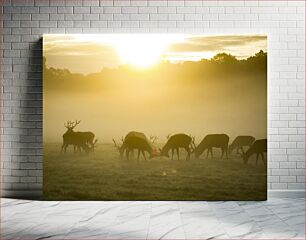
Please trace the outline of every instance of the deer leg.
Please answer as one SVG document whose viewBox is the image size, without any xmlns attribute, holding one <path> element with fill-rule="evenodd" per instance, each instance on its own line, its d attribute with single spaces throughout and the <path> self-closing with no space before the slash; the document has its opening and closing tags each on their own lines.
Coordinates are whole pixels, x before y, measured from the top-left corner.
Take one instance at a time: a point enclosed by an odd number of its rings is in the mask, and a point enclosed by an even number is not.
<svg viewBox="0 0 306 240">
<path fill-rule="evenodd" d="M 210 148 L 211 156 L 213 159 L 213 150 L 214 149 Z"/>
<path fill-rule="evenodd" d="M 239 147 L 237 147 L 236 150 L 236 154 L 239 154 Z"/>
<path fill-rule="evenodd" d="M 221 160 L 223 158 L 224 154 L 224 150 L 225 149 L 221 148 Z"/>
<path fill-rule="evenodd" d="M 176 148 L 177 156 L 178 156 L 178 160 L 180 160 L 179 157 L 179 148 Z"/>
<path fill-rule="evenodd" d="M 146 157 L 145 153 L 142 149 L 142 154 L 145 160 L 147 160 Z"/>
<path fill-rule="evenodd" d="M 259 155 L 259 153 L 257 153 L 256 156 L 256 164 L 257 166 Z"/>
<path fill-rule="evenodd" d="M 65 145 L 64 142 L 61 148 L 61 154 L 65 149 L 66 143 Z"/>
<path fill-rule="evenodd" d="M 127 159 L 129 162 L 129 157 L 130 149 L 127 149 L 126 152 Z"/>
<path fill-rule="evenodd" d="M 172 152 L 172 156 L 171 160 L 173 160 L 174 152 L 174 148 L 172 148 L 171 151 Z"/>
<path fill-rule="evenodd" d="M 190 160 L 190 149 L 191 148 L 187 147 L 184 149 L 188 152 L 187 153 L 186 161 Z"/>
<path fill-rule="evenodd" d="M 207 150 L 207 154 L 206 158 L 208 158 L 209 154 L 209 147 Z"/>
<path fill-rule="evenodd" d="M 266 165 L 265 162 L 264 155 L 265 154 L 261 153 L 261 157 L 264 165 Z"/>
<path fill-rule="evenodd" d="M 139 161 L 140 154 L 140 150 L 138 150 L 138 154 L 137 161 Z"/>
</svg>

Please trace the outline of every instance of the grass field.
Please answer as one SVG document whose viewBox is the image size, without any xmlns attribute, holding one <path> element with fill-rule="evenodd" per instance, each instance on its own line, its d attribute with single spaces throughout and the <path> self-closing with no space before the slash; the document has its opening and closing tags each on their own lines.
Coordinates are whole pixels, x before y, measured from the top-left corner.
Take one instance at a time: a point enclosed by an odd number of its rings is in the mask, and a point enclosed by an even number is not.
<svg viewBox="0 0 306 240">
<path fill-rule="evenodd" d="M 190 161 L 186 161 L 182 150 L 180 162 L 175 156 L 174 160 L 159 157 L 146 161 L 141 158 L 140 164 L 135 160 L 119 160 L 119 154 L 112 144 L 102 144 L 98 145 L 95 152 L 88 155 L 73 154 L 71 146 L 66 155 L 60 154 L 61 143 L 44 143 L 44 199 L 49 200 L 266 200 L 267 175 L 266 167 L 261 160 L 255 166 L 255 157 L 251 157 L 248 164 L 243 164 L 241 157 L 235 154 L 226 159 L 220 160 L 220 150 L 214 149 L 214 158 L 206 159 L 204 154 L 197 160 L 192 156 Z"/>
</svg>

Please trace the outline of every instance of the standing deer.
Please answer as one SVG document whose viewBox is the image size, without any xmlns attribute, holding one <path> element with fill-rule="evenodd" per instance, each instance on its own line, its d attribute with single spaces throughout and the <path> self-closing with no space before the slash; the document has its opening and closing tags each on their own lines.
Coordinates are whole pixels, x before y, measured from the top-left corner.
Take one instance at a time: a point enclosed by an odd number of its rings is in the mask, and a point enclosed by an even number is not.
<svg viewBox="0 0 306 240">
<path fill-rule="evenodd" d="M 67 123 L 64 123 L 64 125 L 67 129 L 67 130 L 63 135 L 63 144 L 61 149 L 61 153 L 62 152 L 66 153 L 66 150 L 69 145 L 73 145 L 74 149 L 74 153 L 75 152 L 77 147 L 76 134 L 77 133 L 72 130 L 81 122 L 76 120 L 75 122 L 67 121 Z"/>
<path fill-rule="evenodd" d="M 200 143 L 194 150 L 195 156 L 197 159 L 207 148 L 207 159 L 209 155 L 209 151 L 211 153 L 211 157 L 213 157 L 213 153 L 212 151 L 213 147 L 217 148 L 221 148 L 222 151 L 221 158 L 223 158 L 225 152 L 226 156 L 227 159 L 228 157 L 228 153 L 227 155 L 228 149 L 229 136 L 225 134 L 208 134 L 210 135 L 206 135 L 202 141 Z"/>
<path fill-rule="evenodd" d="M 173 160 L 174 155 L 174 151 L 176 150 L 177 156 L 179 161 L 179 148 L 184 148 L 186 151 L 188 155 L 187 154 L 186 160 L 189 160 L 190 158 L 191 150 L 193 146 L 194 142 L 194 138 L 192 138 L 192 137 L 182 133 L 178 134 L 176 134 L 171 136 L 171 138 L 169 134 L 167 138 L 168 140 L 167 142 L 161 150 L 160 148 L 160 155 L 163 156 L 170 158 L 169 157 L 169 152 L 171 149 L 172 155 L 171 159 Z"/>
<path fill-rule="evenodd" d="M 260 155 L 264 164 L 265 164 L 264 153 L 268 152 L 267 151 L 267 139 L 258 139 L 260 140 L 256 140 L 246 152 L 241 154 L 244 162 L 245 164 L 247 163 L 249 158 L 254 154 L 256 154 L 256 164 L 257 166 L 259 155 Z"/>
<path fill-rule="evenodd" d="M 150 142 L 148 138 L 146 137 L 144 133 L 132 131 L 127 134 L 124 139 L 122 137 L 122 144 L 120 147 L 113 138 L 113 141 L 115 145 L 115 146 L 119 151 L 120 155 L 120 159 L 123 159 L 124 151 L 126 151 L 126 156 L 128 161 L 130 152 L 133 152 L 134 149 L 138 150 L 138 154 L 137 161 L 139 161 L 140 155 L 141 152 L 143 156 L 146 161 L 146 157 L 145 152 L 148 152 L 150 158 L 156 156 L 156 151 L 152 146 L 154 142 L 157 139 L 151 136 L 151 138 L 153 142 Z"/>
<path fill-rule="evenodd" d="M 231 154 L 232 153 L 235 148 L 238 155 L 240 149 L 242 153 L 243 151 L 244 153 L 243 147 L 250 147 L 255 140 L 256 139 L 252 136 L 237 136 L 231 144 L 230 143 L 229 150 L 229 154 Z"/>
</svg>

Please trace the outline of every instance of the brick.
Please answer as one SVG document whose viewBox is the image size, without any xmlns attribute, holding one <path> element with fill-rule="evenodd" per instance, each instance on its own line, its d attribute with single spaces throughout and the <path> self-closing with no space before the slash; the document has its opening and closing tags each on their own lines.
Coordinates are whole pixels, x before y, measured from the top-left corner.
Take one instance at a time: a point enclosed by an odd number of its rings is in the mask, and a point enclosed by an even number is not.
<svg viewBox="0 0 306 240">
<path fill-rule="evenodd" d="M 107 21 L 91 21 L 91 27 L 96 28 L 101 28 L 99 27 L 106 28 L 107 26 Z"/>
<path fill-rule="evenodd" d="M 103 9 L 103 13 L 121 13 L 121 7 L 104 7 Z"/>
<path fill-rule="evenodd" d="M 142 6 L 147 6 L 148 5 L 147 0 L 130 0 L 130 6 L 139 6 L 137 7 Z"/>
<path fill-rule="evenodd" d="M 177 13 L 194 13 L 197 11 L 195 9 L 197 8 L 194 7 L 177 7 Z"/>
<path fill-rule="evenodd" d="M 139 7 L 138 10 L 139 13 L 157 13 L 157 7 Z"/>
<path fill-rule="evenodd" d="M 148 0 L 148 6 L 167 6 L 167 1 L 157 0 Z"/>
<path fill-rule="evenodd" d="M 131 14 L 138 13 L 138 8 L 136 7 L 122 7 L 121 9 L 121 13 L 126 14 Z"/>
<path fill-rule="evenodd" d="M 58 7 L 57 12 L 59 14 L 70 14 L 68 13 L 72 14 L 74 9 L 72 8 L 74 7 Z"/>
<path fill-rule="evenodd" d="M 89 28 L 90 26 L 90 21 L 74 21 L 74 27 L 79 28 Z"/>
<path fill-rule="evenodd" d="M 40 10 L 39 11 L 40 13 L 44 13 L 51 14 L 57 13 L 57 7 L 39 7 Z"/>
<path fill-rule="evenodd" d="M 57 25 L 57 21 L 39 21 L 39 26 L 44 28 L 45 27 L 56 27 Z"/>
<path fill-rule="evenodd" d="M 158 7 L 157 12 L 162 14 L 169 13 L 167 14 L 176 13 L 176 7 Z"/>
<path fill-rule="evenodd" d="M 99 0 L 89 0 L 87 1 L 82 1 L 83 6 L 94 6 L 98 7 L 100 4 Z"/>
<path fill-rule="evenodd" d="M 83 14 L 83 19 L 86 20 L 99 20 L 100 18 L 99 19 L 99 14 Z"/>
<path fill-rule="evenodd" d="M 89 14 L 91 12 L 91 8 L 89 7 L 74 7 L 73 9 L 73 13 L 78 13 Z M 84 1 L 87 2 L 91 2 L 89 1 Z"/>
</svg>

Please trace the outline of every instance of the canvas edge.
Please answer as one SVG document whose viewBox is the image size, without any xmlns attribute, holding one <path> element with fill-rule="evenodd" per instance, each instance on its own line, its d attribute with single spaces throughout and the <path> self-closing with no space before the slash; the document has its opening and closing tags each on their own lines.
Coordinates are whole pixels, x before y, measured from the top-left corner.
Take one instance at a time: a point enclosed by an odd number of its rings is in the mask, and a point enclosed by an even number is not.
<svg viewBox="0 0 306 240">
<path fill-rule="evenodd" d="M 1 195 L 2 198 L 14 198 L 19 199 L 42 200 L 43 198 L 43 191 L 41 190 L 13 190 L 15 191 L 9 190 L 2 190 Z M 268 200 L 271 198 L 305 198 L 305 190 L 268 190 Z"/>
</svg>

